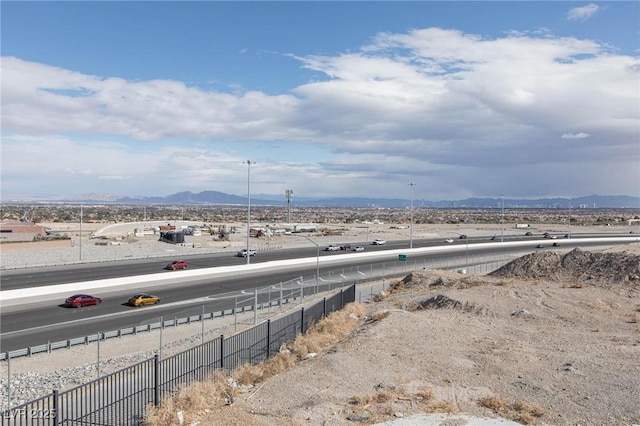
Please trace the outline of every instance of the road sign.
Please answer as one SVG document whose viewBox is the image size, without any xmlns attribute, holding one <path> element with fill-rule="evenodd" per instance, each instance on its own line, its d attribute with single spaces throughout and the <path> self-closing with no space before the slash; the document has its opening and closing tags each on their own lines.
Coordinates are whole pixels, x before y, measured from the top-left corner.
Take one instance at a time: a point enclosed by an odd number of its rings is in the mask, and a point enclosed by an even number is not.
<svg viewBox="0 0 640 426">
<path fill-rule="evenodd" d="M 398 257 L 398 261 L 399 261 L 403 262 L 407 260 L 407 255 L 403 254 L 399 254 Z"/>
</svg>

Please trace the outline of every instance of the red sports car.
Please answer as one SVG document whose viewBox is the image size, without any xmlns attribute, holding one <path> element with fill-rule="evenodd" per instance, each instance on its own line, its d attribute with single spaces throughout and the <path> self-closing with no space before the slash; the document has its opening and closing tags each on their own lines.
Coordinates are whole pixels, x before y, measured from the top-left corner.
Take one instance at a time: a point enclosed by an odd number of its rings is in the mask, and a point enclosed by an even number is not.
<svg viewBox="0 0 640 426">
<path fill-rule="evenodd" d="M 97 305 L 101 303 L 102 299 L 98 297 L 85 294 L 78 294 L 68 297 L 65 301 L 66 306 L 78 308 L 90 305 Z"/>
<path fill-rule="evenodd" d="M 177 261 L 173 261 L 166 265 L 165 269 L 169 270 L 186 269 L 187 267 L 187 261 L 183 260 L 179 260 Z"/>
</svg>

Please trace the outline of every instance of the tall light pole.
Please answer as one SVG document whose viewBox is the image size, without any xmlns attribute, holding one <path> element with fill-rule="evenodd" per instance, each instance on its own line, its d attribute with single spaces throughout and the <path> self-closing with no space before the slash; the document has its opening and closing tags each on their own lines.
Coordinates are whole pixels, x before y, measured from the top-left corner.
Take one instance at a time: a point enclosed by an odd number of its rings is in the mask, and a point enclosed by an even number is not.
<svg viewBox="0 0 640 426">
<path fill-rule="evenodd" d="M 411 201 L 410 222 L 410 248 L 413 248 L 413 236 L 412 238 L 413 230 L 413 206 L 414 196 L 413 187 L 417 184 L 413 183 L 408 183 L 411 188 Z"/>
<path fill-rule="evenodd" d="M 256 164 L 250 160 L 243 162 L 248 165 L 247 184 L 247 226 L 246 249 L 246 255 L 247 265 L 251 264 L 250 263 L 250 216 L 251 212 L 250 193 L 250 176 L 251 164 Z"/>
<path fill-rule="evenodd" d="M 287 203 L 288 208 L 287 209 L 288 214 L 287 223 L 290 224 L 291 224 L 291 214 L 290 209 L 291 199 L 293 192 L 292 190 L 288 189 L 285 192 Z"/>
<path fill-rule="evenodd" d="M 501 196 L 501 212 L 502 210 L 501 217 L 501 242 L 504 242 L 504 193 L 502 193 Z"/>
<path fill-rule="evenodd" d="M 568 227 L 568 232 L 567 237 L 570 238 L 571 238 L 571 216 L 572 200 L 573 199 L 569 198 L 569 208 Z"/>
<path fill-rule="evenodd" d="M 79 260 L 82 261 L 82 233 L 83 213 L 83 207 L 81 203 L 80 206 L 80 220 L 79 239 Z"/>
</svg>

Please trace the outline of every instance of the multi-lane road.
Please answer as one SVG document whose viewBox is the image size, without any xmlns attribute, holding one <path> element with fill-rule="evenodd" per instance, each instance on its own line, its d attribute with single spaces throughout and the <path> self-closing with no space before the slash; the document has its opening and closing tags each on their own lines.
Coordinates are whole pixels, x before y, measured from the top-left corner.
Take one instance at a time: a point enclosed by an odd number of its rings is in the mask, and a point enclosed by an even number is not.
<svg viewBox="0 0 640 426">
<path fill-rule="evenodd" d="M 239 273 L 234 276 L 216 277 L 214 272 L 217 266 L 245 266 L 248 260 L 227 253 L 188 257 L 189 269 L 206 269 L 212 271 L 211 275 L 184 283 L 147 285 L 143 291 L 161 296 L 161 304 L 153 307 L 133 308 L 125 304 L 127 297 L 139 290 L 131 288 L 97 294 L 103 298 L 103 304 L 78 309 L 62 307 L 62 299 L 28 302 L 2 309 L 0 321 L 0 352 L 16 350 L 31 346 L 159 321 L 161 317 L 166 318 L 183 317 L 200 314 L 204 308 L 208 312 L 220 311 L 231 308 L 235 302 L 233 297 L 224 297 L 243 291 L 275 285 L 292 280 L 302 275 L 313 276 L 319 271 L 322 277 L 344 266 L 304 266 L 297 270 L 288 269 L 283 272 L 277 268 L 247 275 Z M 533 251 L 539 243 L 550 249 L 555 241 L 563 248 L 599 244 L 582 239 L 593 235 L 575 235 L 570 239 L 543 240 L 539 237 L 504 238 L 506 242 L 520 241 L 520 246 L 489 241 L 489 237 L 473 237 L 455 240 L 451 245 L 439 240 L 413 240 L 413 251 L 408 250 L 409 241 L 390 241 L 381 247 L 365 243 L 365 253 L 375 252 L 383 255 L 372 260 L 357 255 L 361 253 L 319 251 L 314 247 L 292 248 L 260 252 L 249 260 L 253 264 L 286 259 L 340 256 L 343 264 L 372 271 L 376 265 L 397 261 L 399 249 L 410 252 L 412 261 L 419 262 L 426 258 L 430 261 L 462 254 L 472 248 L 474 255 Z M 2 291 L 30 289 L 36 287 L 47 287 L 63 283 L 76 283 L 120 277 L 128 277 L 160 273 L 179 276 L 180 272 L 163 271 L 163 267 L 172 259 L 155 259 L 114 262 L 2 271 Z M 443 246 L 441 253 L 436 250 L 420 253 L 420 248 Z M 478 246 L 477 243 L 495 243 Z M 628 238 L 630 243 L 636 238 Z"/>
</svg>

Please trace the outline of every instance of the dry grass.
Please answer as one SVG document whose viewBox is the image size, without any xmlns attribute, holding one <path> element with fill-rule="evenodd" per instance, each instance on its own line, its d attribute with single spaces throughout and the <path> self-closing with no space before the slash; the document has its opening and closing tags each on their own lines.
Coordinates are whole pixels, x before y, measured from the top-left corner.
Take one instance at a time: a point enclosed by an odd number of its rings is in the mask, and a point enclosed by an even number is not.
<svg viewBox="0 0 640 426">
<path fill-rule="evenodd" d="M 547 413 L 544 409 L 536 405 L 527 403 L 523 401 L 518 400 L 510 404 L 498 396 L 494 396 L 481 399 L 478 403 L 484 407 L 490 409 L 496 413 L 513 420 L 525 424 L 533 424 L 536 418 L 542 417 Z"/>
<path fill-rule="evenodd" d="M 458 410 L 457 406 L 453 403 L 448 401 L 439 401 L 434 403 L 429 404 L 428 409 L 429 412 L 437 412 L 452 413 L 456 413 Z"/>
<path fill-rule="evenodd" d="M 423 412 L 430 413 L 455 413 L 460 411 L 455 403 L 448 401 L 434 401 L 435 396 L 432 390 L 423 388 L 418 390 L 415 394 L 407 394 L 404 389 L 396 389 L 392 391 L 386 390 L 379 390 L 370 394 L 353 396 L 348 400 L 355 414 L 367 418 L 369 422 L 380 422 L 388 420 L 394 417 L 399 410 L 403 411 L 402 405 L 398 406 L 397 403 L 410 402 L 412 407 L 417 404 Z"/>
<path fill-rule="evenodd" d="M 568 288 L 579 289 L 584 288 L 584 285 L 585 284 L 577 282 L 579 283 L 573 283 L 566 285 L 565 285 L 562 287 Z"/>
<path fill-rule="evenodd" d="M 318 353 L 326 349 L 329 344 L 339 341 L 349 334 L 360 324 L 360 320 L 366 315 L 366 307 L 355 303 L 352 303 L 345 306 L 342 310 L 334 312 L 318 323 L 311 326 L 306 334 L 298 336 L 291 345 L 289 349 L 299 359 L 305 359 L 309 353 Z"/>
<path fill-rule="evenodd" d="M 229 396 L 234 397 L 236 391 L 229 383 L 228 379 L 222 371 L 215 373 L 205 381 L 194 383 L 188 386 L 180 387 L 170 395 L 164 398 L 160 406 L 156 407 L 152 406 L 147 407 L 145 425 L 162 426 L 167 426 L 179 423 L 178 413 L 182 413 L 185 423 L 188 424 L 197 419 L 201 413 L 209 407 L 222 406 L 227 404 Z"/>
<path fill-rule="evenodd" d="M 416 395 L 416 399 L 417 399 L 424 402 L 428 402 L 433 400 L 435 396 L 433 391 L 429 389 L 419 389 Z"/>
<path fill-rule="evenodd" d="M 298 362 L 305 359 L 309 353 L 318 353 L 352 333 L 362 322 L 367 310 L 364 306 L 354 303 L 345 306 L 342 310 L 334 312 L 309 328 L 306 334 L 300 335 L 287 348 L 283 347 L 279 354 L 256 365 L 245 364 L 233 372 L 231 380 L 220 370 L 205 381 L 195 383 L 178 389 L 164 399 L 159 407 L 148 406 L 145 425 L 149 426 L 166 426 L 180 424 L 179 413 L 184 424 L 189 424 L 207 417 L 208 413 L 233 403 L 233 398 L 237 396 L 237 388 L 230 383 L 251 386 L 264 381 L 291 368 Z M 240 421 L 238 416 L 238 424 L 250 424 L 250 420 Z M 378 394 L 378 400 L 386 397 Z M 252 418 L 245 414 L 246 419 Z"/>
<path fill-rule="evenodd" d="M 349 402 L 351 405 L 363 407 L 368 407 L 374 404 L 378 404 L 385 403 L 392 400 L 396 398 L 400 395 L 399 393 L 381 390 L 372 394 L 353 396 L 355 397 L 350 398 Z"/>
</svg>

